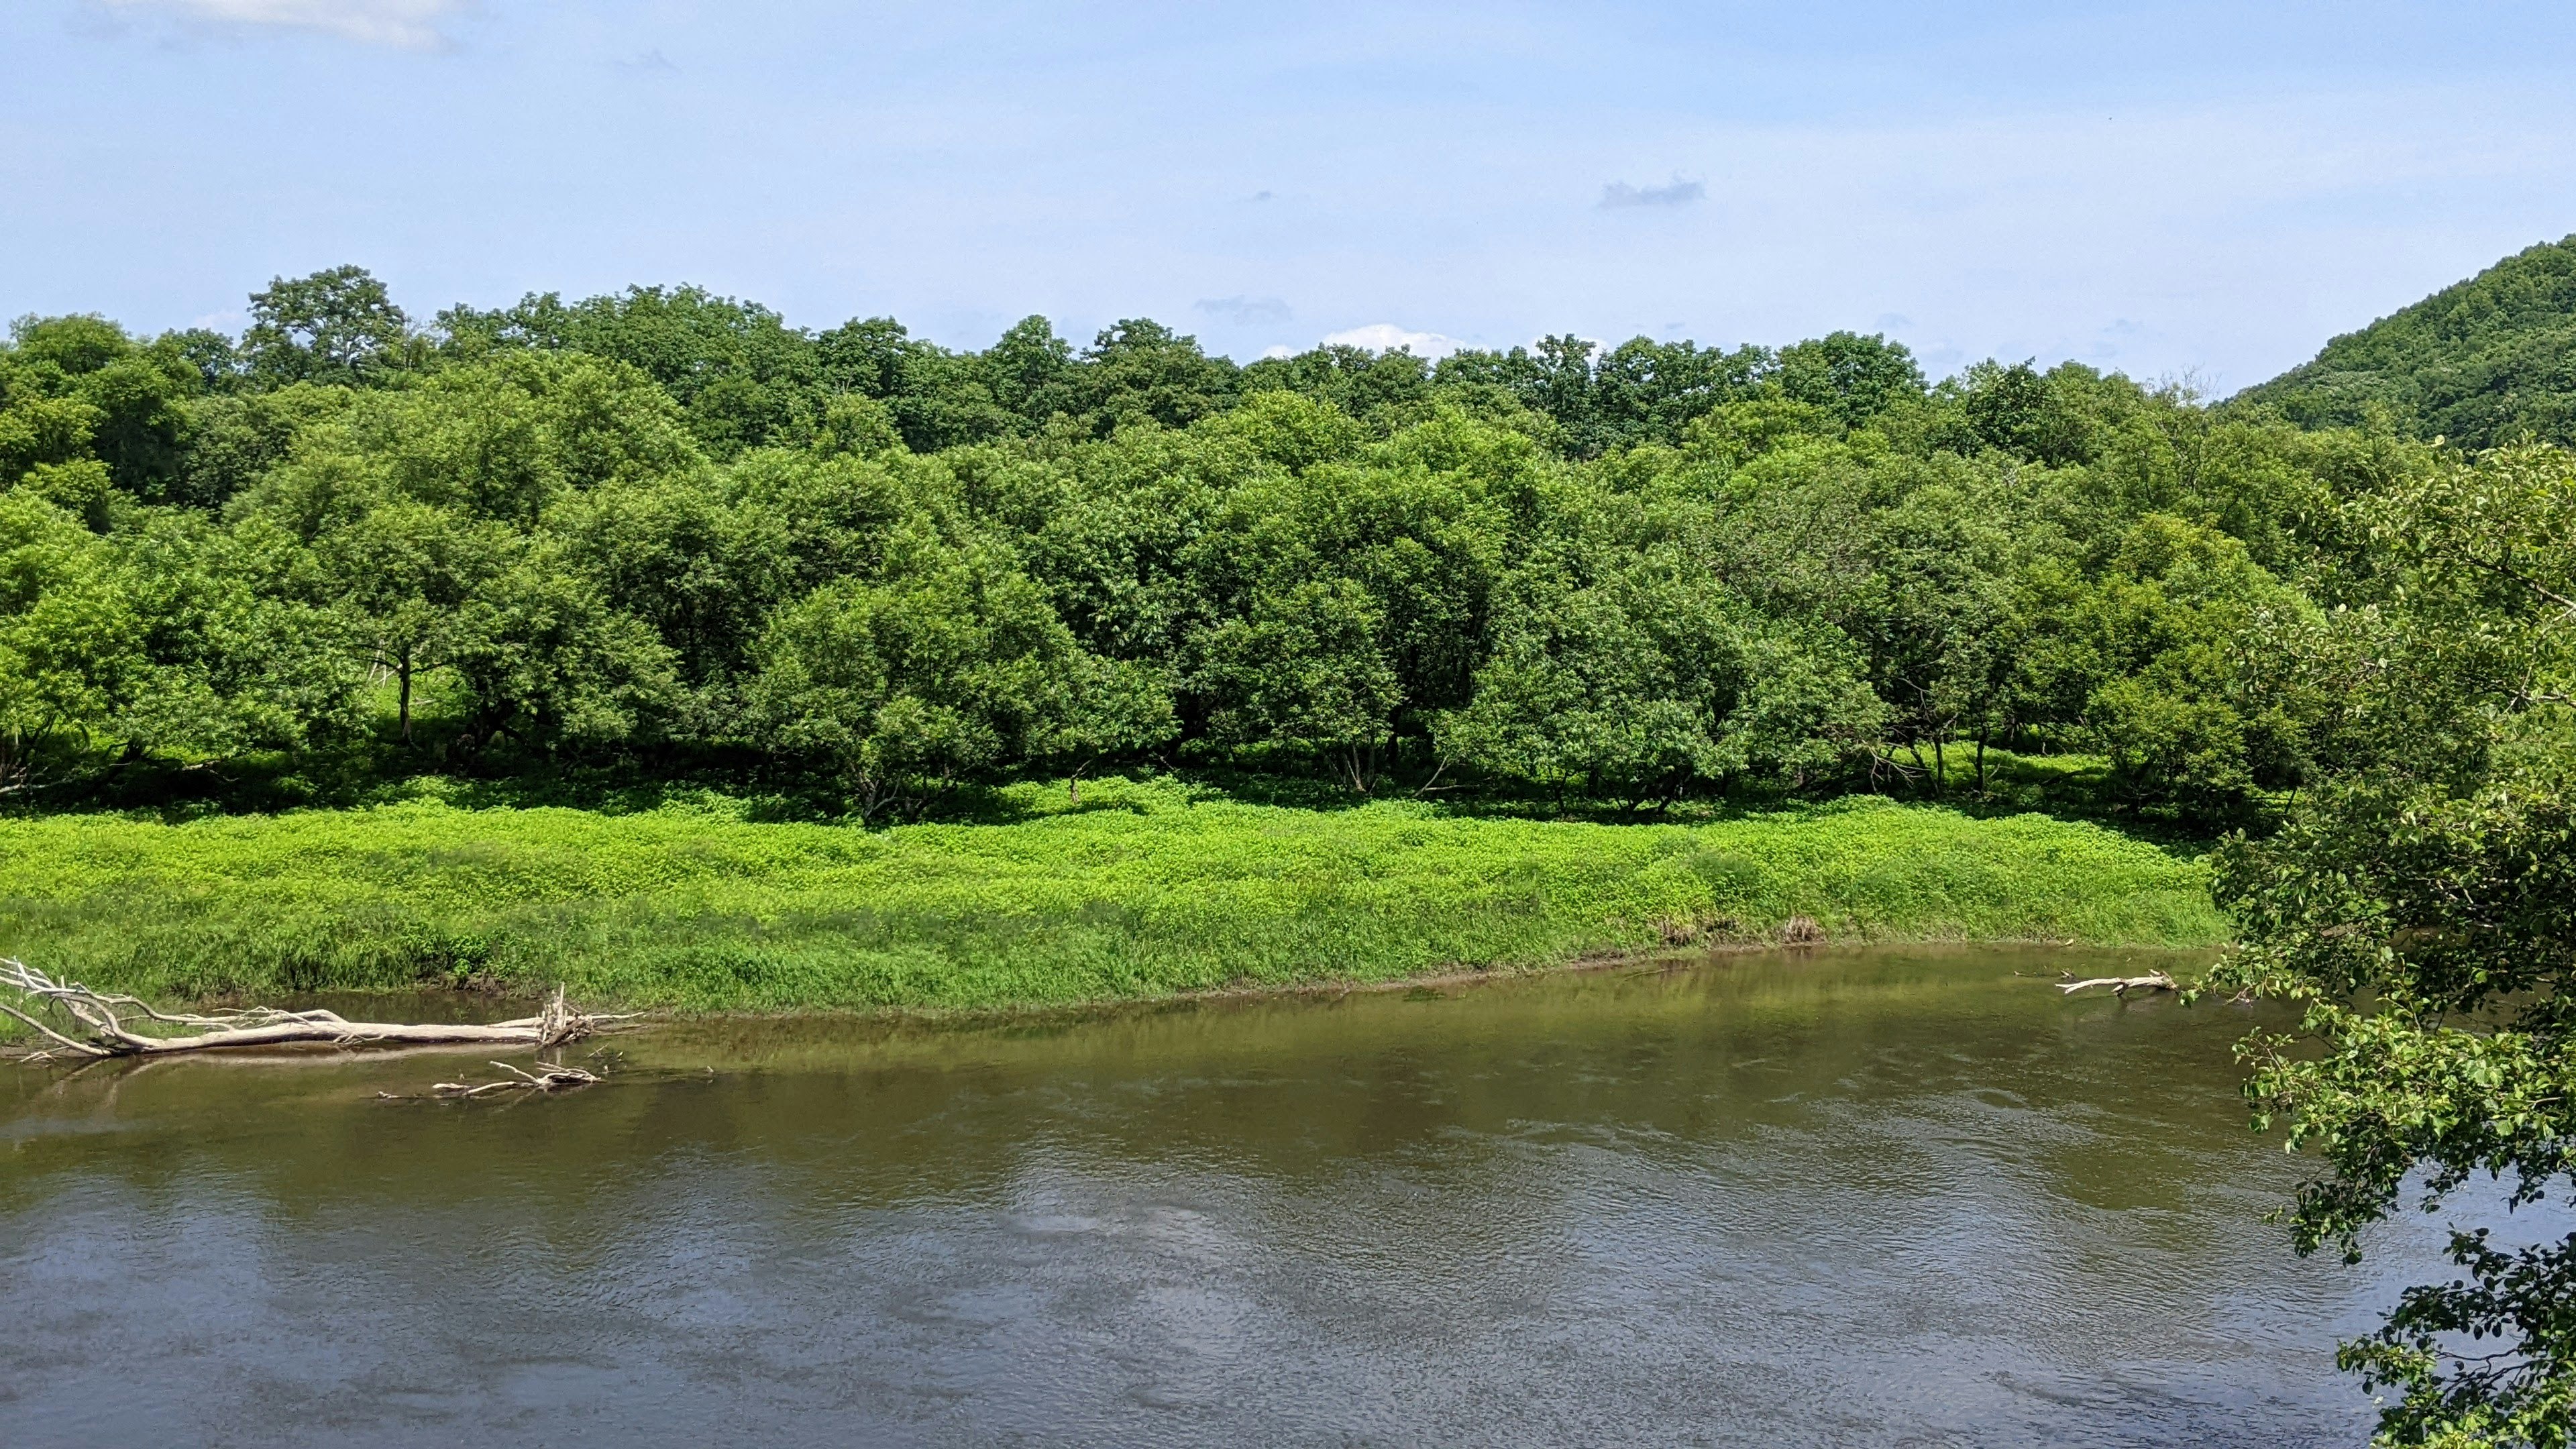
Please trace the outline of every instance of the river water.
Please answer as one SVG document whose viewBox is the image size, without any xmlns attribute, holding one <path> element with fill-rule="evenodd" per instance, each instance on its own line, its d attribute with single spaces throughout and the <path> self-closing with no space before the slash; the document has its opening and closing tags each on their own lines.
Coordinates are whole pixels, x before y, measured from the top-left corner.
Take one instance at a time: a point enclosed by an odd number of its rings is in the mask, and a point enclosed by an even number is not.
<svg viewBox="0 0 2576 1449">
<path fill-rule="evenodd" d="M 619 1038 L 606 1085 L 545 1101 L 380 1101 L 480 1066 L 475 1056 L 157 1063 L 139 1069 L 0 1073 L 0 1434 L 6 1445 L 1441 1444 L 2307 1445 L 2359 1443 L 2369 1407 L 2331 1367 L 2332 1339 L 2369 1323 L 2397 1268 L 2426 1269 L 2423 1241 L 2392 1236 L 2364 1269 L 2295 1258 L 2263 1214 L 2299 1167 L 2246 1129 L 2228 1046 L 2253 1020 L 2242 1007 L 2060 997 L 2058 970 L 2142 969 L 2144 957 L 1957 949 L 1762 956 L 1327 998 L 1242 1001 L 944 1030 L 846 1021 L 689 1023 Z"/>
</svg>

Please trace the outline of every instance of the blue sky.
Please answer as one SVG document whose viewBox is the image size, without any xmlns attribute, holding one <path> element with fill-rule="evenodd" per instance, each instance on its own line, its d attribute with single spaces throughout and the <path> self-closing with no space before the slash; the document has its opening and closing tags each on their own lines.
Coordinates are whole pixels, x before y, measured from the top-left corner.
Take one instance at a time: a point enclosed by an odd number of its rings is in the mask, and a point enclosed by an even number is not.
<svg viewBox="0 0 2576 1449">
<path fill-rule="evenodd" d="M 1079 337 L 1121 316 L 1157 316 L 1240 358 L 1333 336 L 1510 346 L 1545 332 L 1778 343 L 1844 326 L 1894 334 L 1941 373 L 1980 356 L 2065 358 L 2232 391 L 2306 358 L 2322 341 L 2576 223 L 2576 6 L 2560 3 L 1766 4 L 1053 3 L 685 3 L 681 0 L 12 0 L 0 14 L 0 313 L 99 310 L 139 328 L 239 323 L 243 295 L 272 277 L 354 260 L 377 271 L 411 310 L 684 280 L 769 303 L 807 326 L 890 312 L 933 340 L 978 347 L 1031 311 Z"/>
</svg>

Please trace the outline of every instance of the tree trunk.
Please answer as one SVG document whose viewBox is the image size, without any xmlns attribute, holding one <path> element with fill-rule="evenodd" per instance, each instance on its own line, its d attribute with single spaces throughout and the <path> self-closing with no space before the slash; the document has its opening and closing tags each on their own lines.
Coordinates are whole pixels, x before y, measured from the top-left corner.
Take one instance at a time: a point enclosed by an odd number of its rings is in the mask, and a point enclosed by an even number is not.
<svg viewBox="0 0 2576 1449">
<path fill-rule="evenodd" d="M 412 743 L 411 707 L 413 662 L 411 650 L 407 647 L 398 654 L 396 666 L 398 685 L 398 714 L 400 740 L 406 747 Z"/>
</svg>

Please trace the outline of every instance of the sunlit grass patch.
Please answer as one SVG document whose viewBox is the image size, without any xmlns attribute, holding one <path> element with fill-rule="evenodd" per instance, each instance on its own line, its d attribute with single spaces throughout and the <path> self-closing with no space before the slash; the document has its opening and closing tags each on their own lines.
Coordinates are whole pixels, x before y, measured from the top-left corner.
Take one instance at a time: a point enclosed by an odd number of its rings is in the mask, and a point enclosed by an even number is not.
<svg viewBox="0 0 2576 1449">
<path fill-rule="evenodd" d="M 918 825 L 886 831 L 734 819 L 717 803 L 615 816 L 563 808 L 466 810 L 437 802 L 164 824 L 104 815 L 0 822 L 0 950 L 102 983 L 195 997 L 403 987 L 442 981 L 532 988 L 560 981 L 598 1004 L 721 1009 L 1007 1006 L 1135 997 L 1223 987 L 1380 980 L 1457 967 L 1521 968 L 1674 943 L 1766 940 L 1803 915 L 1835 940 L 2014 939 L 2196 947 L 2225 937 L 2198 864 L 2102 828 L 2030 815 L 1993 820 L 1867 798 L 1698 825 L 1621 825 L 1455 817 L 1390 802 L 1327 812 L 1243 804 L 1115 781 L 1087 787 L 1083 808 L 1002 825 Z"/>
</svg>

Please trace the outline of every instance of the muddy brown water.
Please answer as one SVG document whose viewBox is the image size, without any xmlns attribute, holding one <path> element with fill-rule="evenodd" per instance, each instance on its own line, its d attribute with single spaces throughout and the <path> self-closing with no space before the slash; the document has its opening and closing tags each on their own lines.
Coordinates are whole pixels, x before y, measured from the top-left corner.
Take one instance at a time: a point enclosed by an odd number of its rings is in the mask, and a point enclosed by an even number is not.
<svg viewBox="0 0 2576 1449">
<path fill-rule="evenodd" d="M 2153 968 L 2168 958 L 2027 950 L 1931 949 L 1728 958 L 1401 992 L 1233 1002 L 941 1029 L 850 1021 L 709 1022 L 658 1027 L 614 1042 L 609 1084 L 561 1098 L 497 1103 L 381 1102 L 479 1066 L 477 1056 L 185 1062 L 0 1076 L 0 1434 L 7 1445 L 1532 1444 L 2306 1445 L 2359 1443 L 2370 1409 L 2330 1355 L 2429 1254 L 2426 1233 L 2392 1231 L 2363 1269 L 2295 1257 L 2261 1217 L 2300 1167 L 2247 1129 L 2228 1046 L 2252 1021 L 2243 1007 L 2060 997 L 2048 977 Z"/>
</svg>

